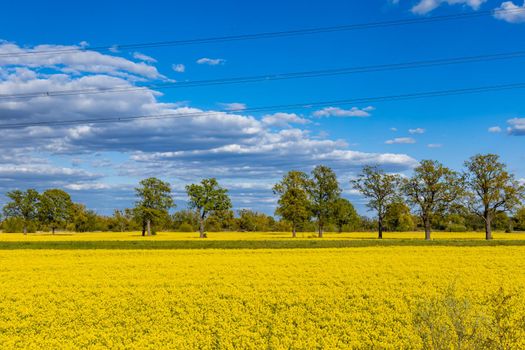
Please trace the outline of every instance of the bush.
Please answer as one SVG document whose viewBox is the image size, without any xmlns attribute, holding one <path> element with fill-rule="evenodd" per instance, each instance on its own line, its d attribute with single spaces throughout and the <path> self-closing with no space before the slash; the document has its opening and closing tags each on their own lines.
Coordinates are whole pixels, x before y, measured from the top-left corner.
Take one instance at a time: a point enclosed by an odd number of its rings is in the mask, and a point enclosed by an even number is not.
<svg viewBox="0 0 525 350">
<path fill-rule="evenodd" d="M 193 232 L 195 231 L 192 226 L 191 224 L 187 223 L 183 223 L 179 226 L 178 231 L 181 232 Z"/>
<path fill-rule="evenodd" d="M 446 230 L 450 232 L 466 232 L 467 230 L 466 226 L 462 224 L 457 224 L 453 223 L 448 225 L 447 224 Z"/>
<path fill-rule="evenodd" d="M 2 226 L 3 228 L 3 232 L 8 233 L 22 233 L 23 231 L 24 224 L 22 219 L 18 218 L 9 218 L 4 221 Z M 36 226 L 34 223 L 30 222 L 27 226 L 27 231 L 28 233 L 32 233 L 36 232 Z"/>
</svg>

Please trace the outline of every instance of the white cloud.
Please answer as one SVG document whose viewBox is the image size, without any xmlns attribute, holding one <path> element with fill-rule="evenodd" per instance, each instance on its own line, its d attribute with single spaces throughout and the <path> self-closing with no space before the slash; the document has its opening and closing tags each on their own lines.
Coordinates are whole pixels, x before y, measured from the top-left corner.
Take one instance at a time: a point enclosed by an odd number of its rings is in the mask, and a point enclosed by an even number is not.
<svg viewBox="0 0 525 350">
<path fill-rule="evenodd" d="M 25 67 L 29 69 L 46 68 L 59 71 L 65 74 L 73 74 L 78 75 L 82 73 L 97 74 L 105 74 L 128 78 L 133 77 L 137 78 L 160 79 L 165 79 L 165 77 L 159 73 L 155 67 L 144 62 L 137 63 L 124 58 L 110 55 L 88 50 L 74 50 L 82 48 L 78 46 L 50 45 L 39 45 L 32 48 L 24 48 L 12 43 L 0 43 L 0 67 L 17 68 Z M 37 54 L 42 51 L 64 51 L 55 53 L 53 55 Z"/>
<path fill-rule="evenodd" d="M 303 118 L 298 115 L 294 113 L 285 113 L 279 112 L 281 113 L 276 113 L 269 115 L 263 116 L 262 121 L 265 125 L 280 127 L 288 127 L 292 124 L 300 124 L 302 125 L 311 123 L 311 121 L 307 119 Z"/>
<path fill-rule="evenodd" d="M 421 0 L 416 5 L 412 7 L 411 11 L 416 14 L 420 14 L 421 15 L 426 14 L 432 11 L 443 4 L 447 4 L 451 5 L 462 4 L 470 7 L 475 10 L 478 10 L 482 4 L 488 0 Z"/>
<path fill-rule="evenodd" d="M 111 187 L 110 185 L 103 183 L 70 183 L 72 184 L 67 184 L 63 187 L 69 190 L 77 191 L 90 190 L 99 190 L 110 189 Z"/>
<path fill-rule="evenodd" d="M 408 137 L 399 137 L 401 138 L 396 138 L 389 140 L 385 141 L 385 144 L 412 144 L 416 143 L 416 140 L 412 138 Z"/>
<path fill-rule="evenodd" d="M 444 145 L 440 144 L 435 144 L 436 143 L 432 144 L 428 144 L 427 147 L 430 148 L 440 148 Z"/>
<path fill-rule="evenodd" d="M 509 125 L 508 129 L 507 130 L 510 135 L 519 136 L 525 136 L 525 118 L 514 118 L 506 121 Z"/>
<path fill-rule="evenodd" d="M 502 131 L 501 127 L 497 126 L 493 126 L 493 127 L 488 128 L 488 131 L 491 133 L 500 133 Z"/>
<path fill-rule="evenodd" d="M 228 111 L 241 111 L 246 109 L 247 108 L 246 104 L 237 102 L 232 102 L 234 103 L 220 103 L 219 105 L 223 106 L 221 107 Z"/>
<path fill-rule="evenodd" d="M 185 72 L 185 65 L 183 64 L 174 64 L 173 63 L 172 68 L 175 72 L 181 73 Z"/>
<path fill-rule="evenodd" d="M 399 130 L 397 128 L 393 127 L 389 129 L 393 132 L 397 132 Z"/>
<path fill-rule="evenodd" d="M 351 109 L 342 109 L 338 107 L 326 107 L 313 113 L 314 117 L 328 117 L 332 116 L 337 117 L 368 117 L 372 114 L 369 113 L 374 110 L 374 107 L 370 106 L 361 109 L 356 107 L 352 107 Z"/>
<path fill-rule="evenodd" d="M 499 7 L 494 10 L 494 17 L 498 19 L 503 20 L 510 23 L 521 23 L 525 22 L 525 0 L 522 6 L 515 5 L 512 1 L 507 1 L 502 3 L 500 7 Z"/>
<path fill-rule="evenodd" d="M 409 134 L 424 134 L 426 130 L 423 128 L 413 128 L 415 129 L 410 129 L 408 130 Z"/>
<path fill-rule="evenodd" d="M 133 202 L 133 187 L 114 189 L 115 180 L 134 183 L 145 176 L 162 176 L 178 184 L 196 181 L 207 173 L 232 183 L 262 183 L 275 182 L 286 171 L 296 168 L 307 171 L 321 163 L 332 167 L 341 174 L 356 171 L 364 164 L 380 164 L 390 170 L 407 170 L 417 162 L 408 154 L 356 152 L 344 141 L 314 134 L 302 128 L 309 120 L 293 113 L 277 113 L 257 118 L 246 113 L 235 113 L 194 108 L 177 103 L 163 103 L 158 100 L 162 93 L 146 88 L 132 92 L 55 96 L 40 96 L 22 100 L 0 101 L 0 113 L 3 124 L 43 121 L 66 121 L 76 119 L 116 118 L 127 116 L 168 114 L 172 116 L 161 119 L 137 119 L 129 122 L 63 126 L 36 126 L 3 132 L 0 141 L 0 191 L 22 186 L 67 188 L 79 199 L 98 208 L 110 206 L 122 207 Z M 149 81 L 161 78 L 155 67 L 142 62 L 138 63 L 119 57 L 81 51 L 51 62 L 45 57 L 18 57 L 16 61 L 0 61 L 0 94 L 32 93 L 39 91 L 79 90 L 88 89 L 102 90 L 117 86 L 135 87 L 138 79 Z M 236 188 L 235 196 L 237 203 L 248 200 L 254 204 L 267 203 L 270 211 L 275 198 L 267 188 L 251 188 Z M 24 52 L 35 49 L 22 49 L 7 43 L 0 46 L 0 50 Z M 69 162 L 72 166 L 55 166 L 51 163 L 63 164 Z M 237 103 L 234 107 L 237 111 L 245 105 Z M 373 108 L 363 108 L 362 112 L 369 113 Z"/>
<path fill-rule="evenodd" d="M 134 58 L 136 59 L 150 63 L 154 63 L 158 61 L 152 57 L 149 56 L 141 53 L 139 52 L 134 52 L 133 55 Z"/>
<path fill-rule="evenodd" d="M 208 58 L 204 57 L 206 58 L 201 58 L 196 61 L 197 64 L 204 64 L 213 66 L 217 65 L 221 65 L 225 63 L 226 61 L 225 59 L 217 58 Z"/>
</svg>

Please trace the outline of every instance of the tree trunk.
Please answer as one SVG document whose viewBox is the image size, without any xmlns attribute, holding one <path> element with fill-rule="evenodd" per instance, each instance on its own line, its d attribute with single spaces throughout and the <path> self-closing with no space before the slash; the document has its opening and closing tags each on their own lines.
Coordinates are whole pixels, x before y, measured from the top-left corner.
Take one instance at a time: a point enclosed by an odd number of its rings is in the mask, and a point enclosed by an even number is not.
<svg viewBox="0 0 525 350">
<path fill-rule="evenodd" d="M 27 227 L 25 223 L 23 229 L 23 234 L 26 235 L 27 235 Z"/>
<path fill-rule="evenodd" d="M 207 238 L 205 237 L 204 228 L 204 220 L 201 216 L 199 223 L 199 228 L 200 238 Z"/>
<path fill-rule="evenodd" d="M 339 233 L 342 233 L 343 231 L 343 225 L 339 225 L 338 230 Z"/>
<path fill-rule="evenodd" d="M 54 236 L 55 232 L 55 227 L 52 227 L 52 233 Z"/>
<path fill-rule="evenodd" d="M 491 220 L 491 218 L 490 217 L 486 217 L 485 220 L 485 226 L 486 240 L 492 240 Z"/>
<path fill-rule="evenodd" d="M 143 223 L 142 228 L 142 236 L 145 236 L 145 230 L 146 232 L 145 227 L 145 226 Z"/>
<path fill-rule="evenodd" d="M 150 236 L 151 236 L 151 221 L 149 218 L 147 221 L 147 235 Z"/>
<path fill-rule="evenodd" d="M 295 224 L 296 223 L 292 224 L 292 238 L 296 238 L 296 226 Z"/>
<path fill-rule="evenodd" d="M 430 219 L 428 218 L 424 218 L 425 234 L 425 240 L 431 240 L 431 226 Z"/>
<path fill-rule="evenodd" d="M 318 231 L 318 238 L 323 238 L 323 225 L 319 224 Z"/>
<path fill-rule="evenodd" d="M 378 221 L 378 239 L 382 239 L 383 237 L 383 227 L 382 218 L 379 218 Z"/>
</svg>

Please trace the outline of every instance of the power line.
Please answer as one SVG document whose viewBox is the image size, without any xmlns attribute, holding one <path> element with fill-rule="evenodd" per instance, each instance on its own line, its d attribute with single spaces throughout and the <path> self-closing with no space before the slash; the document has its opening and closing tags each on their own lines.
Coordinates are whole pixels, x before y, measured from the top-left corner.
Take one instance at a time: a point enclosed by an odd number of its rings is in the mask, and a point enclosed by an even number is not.
<svg viewBox="0 0 525 350">
<path fill-rule="evenodd" d="M 151 115 L 130 116 L 93 118 L 89 119 L 78 119 L 55 121 L 47 121 L 20 123 L 4 124 L 0 124 L 0 130 L 11 129 L 20 129 L 29 127 L 46 126 L 63 126 L 83 124 L 97 124 L 127 122 L 137 120 L 173 119 L 190 118 L 194 118 L 240 112 L 244 113 L 277 111 L 330 106 L 331 105 L 344 105 L 370 103 L 376 102 L 406 100 L 436 97 L 482 93 L 517 89 L 521 89 L 525 88 L 525 83 L 517 83 L 513 84 L 493 85 L 486 86 L 458 89 L 442 90 L 404 94 L 337 100 L 318 102 L 279 105 L 233 110 L 224 110 L 208 112 L 174 113 L 170 113 Z"/>
<path fill-rule="evenodd" d="M 309 28 L 281 31 L 269 32 L 200 38 L 138 43 L 106 46 L 98 46 L 90 48 L 83 47 L 51 50 L 47 50 L 24 52 L 2 53 L 0 57 L 16 57 L 32 55 L 50 55 L 86 51 L 86 50 L 95 51 L 126 50 L 146 48 L 190 45 L 252 40 L 317 34 L 379 28 L 448 21 L 481 17 L 489 15 L 491 16 L 501 13 L 513 13 L 525 11 L 524 7 L 515 9 L 500 9 L 448 15 L 426 17 L 385 21 L 369 22 L 335 26 Z"/>
<path fill-rule="evenodd" d="M 470 56 L 466 56 L 444 59 L 427 60 L 388 64 L 350 67 L 342 68 L 273 74 L 240 77 L 216 79 L 178 82 L 174 83 L 152 84 L 137 86 L 130 86 L 124 85 L 107 88 L 90 88 L 70 90 L 60 90 L 13 94 L 0 94 L 0 101 L 5 100 L 27 99 L 41 97 L 53 97 L 77 95 L 86 95 L 125 92 L 142 91 L 150 89 L 165 89 L 220 85 L 248 83 L 318 77 L 355 74 L 360 73 L 410 69 L 459 64 L 520 58 L 525 56 L 525 51 L 514 51 L 516 52 Z"/>
</svg>

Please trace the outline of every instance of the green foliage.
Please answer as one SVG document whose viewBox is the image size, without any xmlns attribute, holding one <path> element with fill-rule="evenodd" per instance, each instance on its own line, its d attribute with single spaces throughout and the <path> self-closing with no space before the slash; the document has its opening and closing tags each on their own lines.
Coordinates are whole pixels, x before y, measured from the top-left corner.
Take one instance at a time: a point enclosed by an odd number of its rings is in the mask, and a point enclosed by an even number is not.
<svg viewBox="0 0 525 350">
<path fill-rule="evenodd" d="M 4 206 L 3 210 L 4 214 L 7 218 L 18 219 L 17 222 L 21 224 L 21 230 L 12 232 L 21 232 L 28 233 L 28 225 L 38 217 L 38 207 L 40 199 L 40 196 L 36 190 L 32 189 L 29 189 L 24 192 L 19 190 L 15 190 L 7 193 L 6 196 L 11 200 Z M 13 225 L 8 228 L 10 230 L 14 229 Z"/>
<path fill-rule="evenodd" d="M 210 214 L 231 209 L 232 206 L 231 201 L 227 193 L 228 191 L 220 186 L 215 178 L 211 178 L 207 179 L 203 179 L 200 184 L 192 184 L 186 186 L 186 191 L 189 198 L 189 207 L 197 210 L 199 218 L 199 230 L 201 238 L 205 237 L 204 233 L 205 221 Z"/>
<path fill-rule="evenodd" d="M 353 231 L 359 226 L 360 220 L 358 215 L 354 207 L 351 202 L 343 198 L 339 198 L 335 201 L 334 205 L 333 220 L 339 232 L 343 232 L 344 227 L 349 231 Z"/>
<path fill-rule="evenodd" d="M 25 221 L 24 219 L 17 217 L 11 217 L 3 220 L 2 226 L 3 232 L 8 233 L 19 233 L 24 232 L 24 228 L 26 231 L 26 233 L 32 233 L 36 232 L 37 227 L 35 221 Z"/>
<path fill-rule="evenodd" d="M 324 227 L 330 222 L 333 217 L 335 208 L 335 204 L 341 193 L 341 190 L 336 175 L 331 168 L 321 165 L 314 168 L 311 175 L 308 188 L 313 216 L 316 218 L 317 222 L 319 237 L 323 236 Z"/>
<path fill-rule="evenodd" d="M 410 231 L 414 230 L 415 226 L 409 207 L 401 201 L 395 201 L 397 202 L 390 203 L 387 207 L 385 213 L 384 221 L 385 229 L 389 231 L 396 231 L 401 232 L 406 231 Z"/>
<path fill-rule="evenodd" d="M 517 212 L 514 219 L 515 219 L 515 227 L 516 229 L 521 231 L 525 231 L 525 207 L 521 207 Z"/>
<path fill-rule="evenodd" d="M 279 195 L 278 205 L 275 212 L 277 215 L 291 223 L 293 237 L 295 237 L 298 225 L 308 220 L 311 215 L 310 207 L 312 206 L 309 200 L 308 193 L 308 188 L 310 184 L 308 177 L 304 172 L 296 171 L 291 171 L 284 175 L 282 180 L 273 187 L 273 193 Z"/>
<path fill-rule="evenodd" d="M 265 214 L 246 209 L 243 209 L 238 212 L 239 216 L 238 223 L 240 231 L 263 232 L 274 231 L 275 221 L 272 217 Z"/>
<path fill-rule="evenodd" d="M 57 228 L 64 227 L 71 218 L 73 204 L 69 194 L 62 190 L 58 189 L 52 189 L 44 191 L 40 198 L 40 202 L 38 208 L 38 215 L 40 220 L 44 225 L 48 225 L 54 233 Z"/>
<path fill-rule="evenodd" d="M 183 223 L 178 227 L 177 231 L 182 232 L 193 232 L 195 231 L 191 224 L 187 223 Z"/>
<path fill-rule="evenodd" d="M 148 229 L 148 235 L 154 234 L 157 230 L 151 226 L 168 220 L 169 215 L 168 210 L 175 206 L 171 193 L 171 188 L 170 184 L 153 177 L 141 181 L 139 187 L 135 189 L 138 200 L 133 211 L 135 220 L 141 224 L 143 236 Z"/>
</svg>

